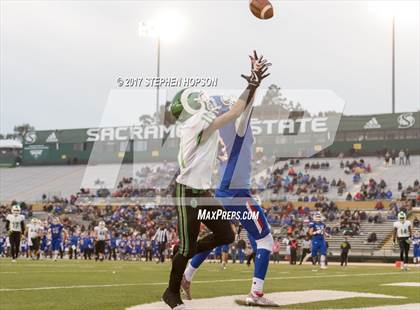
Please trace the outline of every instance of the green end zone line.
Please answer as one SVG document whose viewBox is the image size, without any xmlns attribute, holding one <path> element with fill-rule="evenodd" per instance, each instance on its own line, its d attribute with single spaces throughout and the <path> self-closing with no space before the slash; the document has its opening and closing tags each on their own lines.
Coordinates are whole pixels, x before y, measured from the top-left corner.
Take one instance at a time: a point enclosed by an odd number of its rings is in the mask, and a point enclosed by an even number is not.
<svg viewBox="0 0 420 310">
<path fill-rule="evenodd" d="M 44 287 L 22 288 L 0 288 L 0 292 L 27 291 L 51 290 L 64 289 L 92 288 L 120 287 L 137 286 L 144 286 L 167 285 L 167 282 L 157 282 L 153 283 L 130 283 L 112 284 L 82 285 L 60 286 Z M 401 272 L 395 271 L 396 272 L 376 273 L 345 274 L 324 275 L 310 276 L 301 276 L 279 277 L 269 277 L 265 280 L 276 280 L 299 279 L 310 279 L 348 277 L 359 277 L 383 275 L 401 275 Z M 212 280 L 200 280 L 194 281 L 194 284 L 199 284 L 229 282 L 237 282 L 250 281 L 250 278 L 244 278 L 242 279 L 234 279 Z M 420 272 L 413 272 L 411 273 L 406 273 L 406 275 L 419 275 Z"/>
</svg>

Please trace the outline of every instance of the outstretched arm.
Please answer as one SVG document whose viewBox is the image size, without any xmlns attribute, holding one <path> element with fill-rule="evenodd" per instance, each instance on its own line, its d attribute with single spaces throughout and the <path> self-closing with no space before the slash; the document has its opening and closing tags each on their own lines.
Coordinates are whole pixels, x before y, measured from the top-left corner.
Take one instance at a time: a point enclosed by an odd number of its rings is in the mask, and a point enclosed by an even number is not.
<svg viewBox="0 0 420 310">
<path fill-rule="evenodd" d="M 237 101 L 232 107 L 229 111 L 216 118 L 209 127 L 204 130 L 202 136 L 202 141 L 206 140 L 213 132 L 224 126 L 228 123 L 238 118 L 244 111 L 248 106 L 252 106 L 252 104 L 256 90 L 260 84 L 262 80 L 268 76 L 266 73 L 270 64 L 262 56 L 258 57 L 256 52 L 254 50 L 254 56 L 250 56 L 251 62 L 251 75 L 249 76 L 242 75 L 242 77 L 246 79 L 249 84 Z"/>
</svg>

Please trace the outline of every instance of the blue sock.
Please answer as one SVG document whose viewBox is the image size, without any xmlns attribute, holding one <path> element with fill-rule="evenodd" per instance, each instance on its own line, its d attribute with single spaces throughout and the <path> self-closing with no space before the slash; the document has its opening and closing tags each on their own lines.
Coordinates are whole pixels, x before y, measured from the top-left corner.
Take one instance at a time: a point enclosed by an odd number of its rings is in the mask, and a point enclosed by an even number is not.
<svg viewBox="0 0 420 310">
<path fill-rule="evenodd" d="M 259 279 L 264 280 L 266 275 L 269 263 L 270 255 L 271 252 L 265 249 L 257 249 L 255 256 L 255 258 L 254 277 Z"/>
<path fill-rule="evenodd" d="M 194 255 L 190 262 L 191 266 L 192 266 L 197 269 L 205 260 L 207 257 L 211 252 L 212 251 L 204 251 L 206 252 L 201 252 Z"/>
</svg>

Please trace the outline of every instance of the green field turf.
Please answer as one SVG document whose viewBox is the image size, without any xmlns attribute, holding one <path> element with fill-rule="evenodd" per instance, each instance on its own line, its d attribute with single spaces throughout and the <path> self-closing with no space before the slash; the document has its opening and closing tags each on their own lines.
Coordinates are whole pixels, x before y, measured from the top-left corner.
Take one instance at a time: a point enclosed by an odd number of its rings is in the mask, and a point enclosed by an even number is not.
<svg viewBox="0 0 420 310">
<path fill-rule="evenodd" d="M 13 264 L 8 260 L 2 259 L 0 263 L 0 310 L 15 309 L 89 309 L 122 309 L 129 306 L 158 301 L 167 284 L 170 264 L 157 264 L 153 262 L 115 262 L 73 261 L 65 260 L 56 262 L 20 260 Z M 314 272 L 311 265 L 300 266 L 278 265 L 270 265 L 265 287 L 266 292 L 298 291 L 312 289 L 323 289 L 377 293 L 397 296 L 406 296 L 408 299 L 388 299 L 354 298 L 334 301 L 298 304 L 286 308 L 314 309 L 363 307 L 381 305 L 420 303 L 420 287 L 400 287 L 380 286 L 384 283 L 403 282 L 420 282 L 420 271 L 413 268 L 408 272 L 403 272 L 391 267 L 350 266 L 344 269 L 338 266 L 330 266 L 328 270 Z M 218 264 L 205 263 L 194 279 L 196 282 L 193 286 L 193 298 L 199 298 L 243 294 L 249 293 L 252 269 L 244 265 L 230 264 L 226 270 L 221 270 Z"/>
</svg>

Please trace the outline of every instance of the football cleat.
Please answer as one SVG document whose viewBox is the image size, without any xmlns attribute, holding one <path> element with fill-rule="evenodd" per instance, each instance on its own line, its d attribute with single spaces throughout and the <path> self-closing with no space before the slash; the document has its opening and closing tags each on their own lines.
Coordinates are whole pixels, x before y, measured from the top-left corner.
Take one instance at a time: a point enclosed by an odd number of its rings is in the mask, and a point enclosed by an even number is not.
<svg viewBox="0 0 420 310">
<path fill-rule="evenodd" d="M 320 268 L 324 270 L 328 269 L 328 267 L 324 265 L 323 266 L 322 264 Z"/>
<path fill-rule="evenodd" d="M 169 288 L 167 288 L 163 294 L 162 297 L 162 301 L 166 303 L 171 309 L 176 310 L 185 310 L 187 309 L 185 305 L 181 299 L 179 293 L 177 294 L 174 293 L 169 290 Z"/>
<path fill-rule="evenodd" d="M 191 300 L 191 293 L 190 288 L 191 282 L 186 280 L 185 275 L 184 275 L 181 282 L 181 291 L 186 300 Z"/>
<path fill-rule="evenodd" d="M 247 297 L 246 296 L 245 302 L 247 305 L 252 306 L 258 306 L 273 307 L 277 307 L 280 306 L 276 303 L 264 297 L 263 298 L 263 293 L 252 292 L 251 291 Z"/>
</svg>

